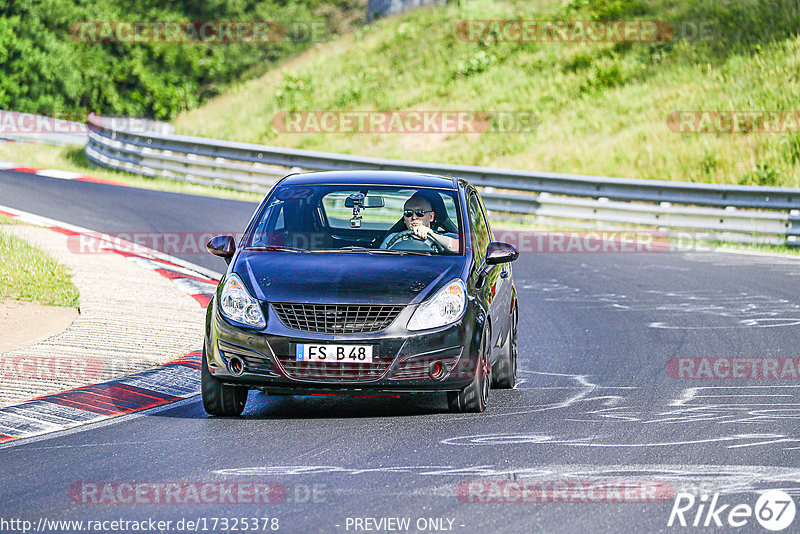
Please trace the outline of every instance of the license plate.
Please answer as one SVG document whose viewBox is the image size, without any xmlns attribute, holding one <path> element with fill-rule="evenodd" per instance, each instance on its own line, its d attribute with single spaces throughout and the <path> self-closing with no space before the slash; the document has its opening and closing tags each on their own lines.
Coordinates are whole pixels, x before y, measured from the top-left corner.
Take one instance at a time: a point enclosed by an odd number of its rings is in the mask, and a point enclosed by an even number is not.
<svg viewBox="0 0 800 534">
<path fill-rule="evenodd" d="M 373 347 L 369 345 L 350 345 L 328 344 L 296 344 L 296 361 L 328 362 L 331 363 L 372 363 L 373 353 Z"/>
</svg>

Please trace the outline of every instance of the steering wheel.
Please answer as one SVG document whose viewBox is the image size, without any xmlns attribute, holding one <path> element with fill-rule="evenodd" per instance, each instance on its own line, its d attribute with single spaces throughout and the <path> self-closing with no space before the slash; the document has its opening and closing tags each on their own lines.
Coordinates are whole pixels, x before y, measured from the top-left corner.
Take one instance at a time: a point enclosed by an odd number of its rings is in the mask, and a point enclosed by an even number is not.
<svg viewBox="0 0 800 534">
<path fill-rule="evenodd" d="M 395 245 L 402 243 L 412 246 L 409 248 L 403 248 L 400 250 L 421 251 L 427 251 L 430 249 L 440 254 L 443 250 L 442 246 L 432 238 L 428 237 L 423 240 L 415 236 L 413 230 L 405 230 L 398 233 L 389 240 L 384 249 L 393 249 Z"/>
</svg>

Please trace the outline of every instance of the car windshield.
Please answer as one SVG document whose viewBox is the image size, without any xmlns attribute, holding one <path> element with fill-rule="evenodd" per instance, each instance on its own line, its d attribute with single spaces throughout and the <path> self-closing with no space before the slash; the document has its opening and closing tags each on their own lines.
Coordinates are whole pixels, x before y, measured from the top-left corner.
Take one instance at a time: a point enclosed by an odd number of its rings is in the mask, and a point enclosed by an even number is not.
<svg viewBox="0 0 800 534">
<path fill-rule="evenodd" d="M 318 252 L 446 255 L 463 254 L 463 243 L 457 191 L 423 188 L 380 186 L 324 185 L 309 186 L 289 185 L 275 188 L 262 207 L 245 240 L 244 247 L 250 250 L 278 250 L 300 252 Z"/>
</svg>

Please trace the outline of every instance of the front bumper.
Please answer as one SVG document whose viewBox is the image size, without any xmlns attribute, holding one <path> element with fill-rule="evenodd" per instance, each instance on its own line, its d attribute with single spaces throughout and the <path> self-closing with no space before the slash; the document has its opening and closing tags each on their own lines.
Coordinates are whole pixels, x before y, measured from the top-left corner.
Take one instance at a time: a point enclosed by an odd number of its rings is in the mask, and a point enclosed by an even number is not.
<svg viewBox="0 0 800 534">
<path fill-rule="evenodd" d="M 243 385 L 260 389 L 272 394 L 301 394 L 319 392 L 411 392 L 456 391 L 468 385 L 475 375 L 474 348 L 474 314 L 470 306 L 460 321 L 448 326 L 421 332 L 411 332 L 405 329 L 414 307 L 406 307 L 388 328 L 378 333 L 337 335 L 308 333 L 290 329 L 283 324 L 270 306 L 263 306 L 267 316 L 267 327 L 259 331 L 235 325 L 221 316 L 214 302 L 208 308 L 206 350 L 209 370 L 214 377 L 226 383 Z M 326 363 L 295 361 L 295 346 L 302 343 L 370 344 L 373 348 L 373 364 L 341 363 Z M 244 372 L 238 377 L 229 371 L 228 362 L 236 356 L 243 362 Z M 429 371 L 434 362 L 440 362 L 446 370 L 440 377 L 431 378 Z"/>
</svg>

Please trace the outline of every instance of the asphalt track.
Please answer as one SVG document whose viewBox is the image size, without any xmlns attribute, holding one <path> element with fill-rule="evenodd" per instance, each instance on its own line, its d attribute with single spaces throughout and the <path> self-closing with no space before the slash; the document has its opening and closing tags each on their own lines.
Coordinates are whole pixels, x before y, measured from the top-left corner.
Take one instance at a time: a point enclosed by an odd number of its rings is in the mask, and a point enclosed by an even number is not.
<svg viewBox="0 0 800 534">
<path fill-rule="evenodd" d="M 269 397 L 252 391 L 243 418 L 217 419 L 205 416 L 199 397 L 87 427 L 1 446 L 0 519 L 53 520 L 172 520 L 171 533 L 177 520 L 205 520 L 206 532 L 242 531 L 241 518 L 276 518 L 281 532 L 638 532 L 707 529 L 667 527 L 675 493 L 718 495 L 719 505 L 755 504 L 759 491 L 778 488 L 800 497 L 800 433 L 798 427 L 800 384 L 797 379 L 683 379 L 670 377 L 666 366 L 672 357 L 785 358 L 798 356 L 800 261 L 765 256 L 704 252 L 522 254 L 513 269 L 520 300 L 520 386 L 514 391 L 492 391 L 488 411 L 478 415 L 450 415 L 442 398 Z M 105 232 L 241 231 L 253 210 L 253 204 L 54 179 L 13 172 L 0 172 L 0 204 Z M 93 504 L 74 491 L 94 483 L 156 484 L 180 481 L 278 484 L 287 491 L 271 504 L 220 503 L 199 505 L 182 495 L 182 504 Z M 496 493 L 463 490 L 475 481 L 571 481 L 570 502 L 472 502 L 484 498 L 502 500 Z M 622 503 L 611 494 L 599 503 L 575 495 L 582 483 L 623 483 L 653 481 L 670 490 L 669 498 Z M 224 264 L 211 256 L 188 254 L 182 258 L 219 271 Z M 355 522 L 359 519 L 409 518 L 409 529 L 386 523 Z M 744 527 L 722 530 L 750 532 L 761 529 L 752 516 Z M 693 522 L 697 505 L 685 514 Z"/>
</svg>

